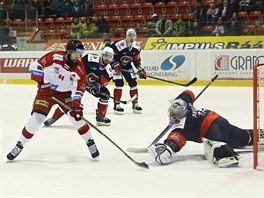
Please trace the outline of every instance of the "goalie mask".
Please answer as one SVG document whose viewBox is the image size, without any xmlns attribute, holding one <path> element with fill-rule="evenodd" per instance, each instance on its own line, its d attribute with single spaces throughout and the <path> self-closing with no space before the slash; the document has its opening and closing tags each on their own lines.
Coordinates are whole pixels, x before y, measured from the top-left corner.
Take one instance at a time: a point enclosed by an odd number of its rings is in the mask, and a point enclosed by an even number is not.
<svg viewBox="0 0 264 198">
<path fill-rule="evenodd" d="M 170 106 L 168 110 L 168 115 L 170 119 L 170 120 L 174 120 L 184 118 L 188 111 L 187 108 L 187 104 L 184 100 L 180 99 L 177 99 L 173 101 Z"/>
</svg>

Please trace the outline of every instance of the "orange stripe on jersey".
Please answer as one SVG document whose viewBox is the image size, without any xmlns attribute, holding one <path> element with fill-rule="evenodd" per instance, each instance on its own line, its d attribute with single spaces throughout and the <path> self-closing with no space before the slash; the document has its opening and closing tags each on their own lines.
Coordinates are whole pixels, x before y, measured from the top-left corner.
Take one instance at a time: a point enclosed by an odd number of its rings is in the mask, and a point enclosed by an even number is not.
<svg viewBox="0 0 264 198">
<path fill-rule="evenodd" d="M 183 135 L 178 132 L 172 132 L 168 135 L 167 139 L 173 140 L 175 143 L 176 141 L 176 143 L 180 150 L 184 145 L 185 145 L 187 140 L 186 139 Z"/>
<path fill-rule="evenodd" d="M 219 117 L 219 114 L 218 114 L 213 111 L 212 111 L 210 112 L 209 112 L 203 121 L 202 121 L 200 129 L 201 133 L 200 131 L 200 139 L 199 137 L 200 144 L 202 141 L 202 137 L 204 137 L 208 130 L 208 129 L 211 125 L 213 121 Z"/>
</svg>

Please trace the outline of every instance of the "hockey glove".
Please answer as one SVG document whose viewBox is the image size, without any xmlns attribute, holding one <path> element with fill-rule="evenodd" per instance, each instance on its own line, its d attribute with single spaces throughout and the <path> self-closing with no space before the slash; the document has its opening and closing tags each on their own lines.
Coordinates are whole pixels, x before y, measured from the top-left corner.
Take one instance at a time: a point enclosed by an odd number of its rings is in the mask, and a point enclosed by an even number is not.
<svg viewBox="0 0 264 198">
<path fill-rule="evenodd" d="M 117 62 L 112 65 L 115 72 L 115 73 L 120 74 L 121 74 L 121 69 L 122 69 L 120 64 L 121 63 Z"/>
<path fill-rule="evenodd" d="M 164 165 L 170 163 L 172 159 L 173 152 L 172 150 L 168 145 L 160 143 L 156 143 L 156 144 L 151 146 L 148 148 L 148 152 L 150 153 L 157 163 Z"/>
<path fill-rule="evenodd" d="M 100 83 L 93 83 L 91 87 L 91 92 L 93 95 L 97 94 L 100 90 L 102 86 Z"/>
<path fill-rule="evenodd" d="M 88 86 L 92 86 L 91 85 L 99 80 L 99 77 L 97 76 L 93 73 L 89 73 L 86 77 L 87 82 Z"/>
<path fill-rule="evenodd" d="M 72 110 L 70 113 L 71 116 L 75 118 L 76 121 L 78 121 L 82 119 L 83 113 L 83 106 L 80 102 L 79 100 L 75 100 L 73 101 L 71 106 Z"/>
<path fill-rule="evenodd" d="M 142 79 L 146 79 L 147 77 L 147 76 L 146 72 L 144 68 L 140 68 L 139 71 L 139 77 Z"/>
</svg>

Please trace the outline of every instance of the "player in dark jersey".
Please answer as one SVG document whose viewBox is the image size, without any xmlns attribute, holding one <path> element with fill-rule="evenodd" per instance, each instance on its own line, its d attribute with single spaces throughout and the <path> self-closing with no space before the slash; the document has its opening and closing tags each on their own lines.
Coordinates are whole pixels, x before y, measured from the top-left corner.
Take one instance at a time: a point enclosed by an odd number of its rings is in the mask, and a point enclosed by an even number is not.
<svg viewBox="0 0 264 198">
<path fill-rule="evenodd" d="M 145 70 L 141 66 L 141 61 L 140 54 L 141 50 L 139 42 L 136 41 L 136 31 L 133 29 L 128 29 L 126 33 L 126 39 L 115 41 L 111 45 L 114 51 L 114 60 L 112 64 L 113 70 L 114 68 L 113 75 L 113 80 L 115 84 L 114 94 L 114 98 L 120 101 L 122 94 L 122 89 L 124 85 L 124 79 L 126 80 L 130 88 L 130 96 L 138 95 L 137 80 L 138 75 L 133 73 L 134 72 L 132 64 L 136 67 L 139 72 L 139 77 L 145 79 L 146 79 L 146 74 Z M 132 108 L 134 113 L 141 113 L 143 108 L 139 106 L 138 101 L 138 97 L 132 102 Z M 120 105 L 119 101 L 114 101 L 114 113 L 122 115 L 124 110 Z M 124 71 L 123 69 L 131 71 L 132 73 Z"/>
<path fill-rule="evenodd" d="M 102 52 L 102 55 L 100 56 L 93 54 L 88 54 L 81 58 L 84 65 L 86 73 L 86 77 L 87 85 L 86 90 L 94 96 L 100 98 L 97 105 L 96 116 L 97 126 L 108 126 L 111 124 L 111 120 L 105 116 L 107 111 L 109 97 L 106 96 L 111 94 L 110 93 L 106 86 L 107 86 L 109 82 L 112 78 L 112 68 L 110 64 L 113 58 L 114 53 L 112 48 L 108 47 L 105 47 Z M 58 107 L 51 118 L 47 119 L 44 123 L 47 127 L 51 125 L 64 115 L 63 111 Z"/>
<path fill-rule="evenodd" d="M 195 97 L 192 91 L 186 90 L 175 99 L 170 106 L 168 112 L 169 117 L 173 124 L 171 128 L 171 131 L 164 143 L 165 144 L 158 143 L 152 146 L 149 150 L 157 162 L 161 164 L 166 164 L 170 162 L 174 153 L 179 152 L 186 143 L 186 141 L 191 141 L 199 143 L 204 143 L 206 159 L 221 167 L 238 164 L 240 156 L 234 152 L 233 148 L 242 147 L 253 144 L 253 134 L 252 130 L 245 130 L 237 127 L 231 124 L 224 118 L 215 112 L 210 110 L 205 109 L 197 110 L 193 105 Z"/>
</svg>

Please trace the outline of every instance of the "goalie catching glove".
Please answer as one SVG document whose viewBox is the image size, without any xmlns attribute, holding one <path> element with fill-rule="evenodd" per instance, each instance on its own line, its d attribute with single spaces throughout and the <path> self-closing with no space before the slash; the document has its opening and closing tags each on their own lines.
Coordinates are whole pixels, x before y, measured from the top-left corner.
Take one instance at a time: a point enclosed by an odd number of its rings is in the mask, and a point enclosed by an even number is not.
<svg viewBox="0 0 264 198">
<path fill-rule="evenodd" d="M 162 164 L 162 165 L 169 164 L 171 162 L 173 154 L 173 152 L 172 150 L 168 145 L 160 143 L 156 143 L 156 144 L 151 146 L 148 148 L 148 152 L 150 153 L 157 163 Z"/>
</svg>

